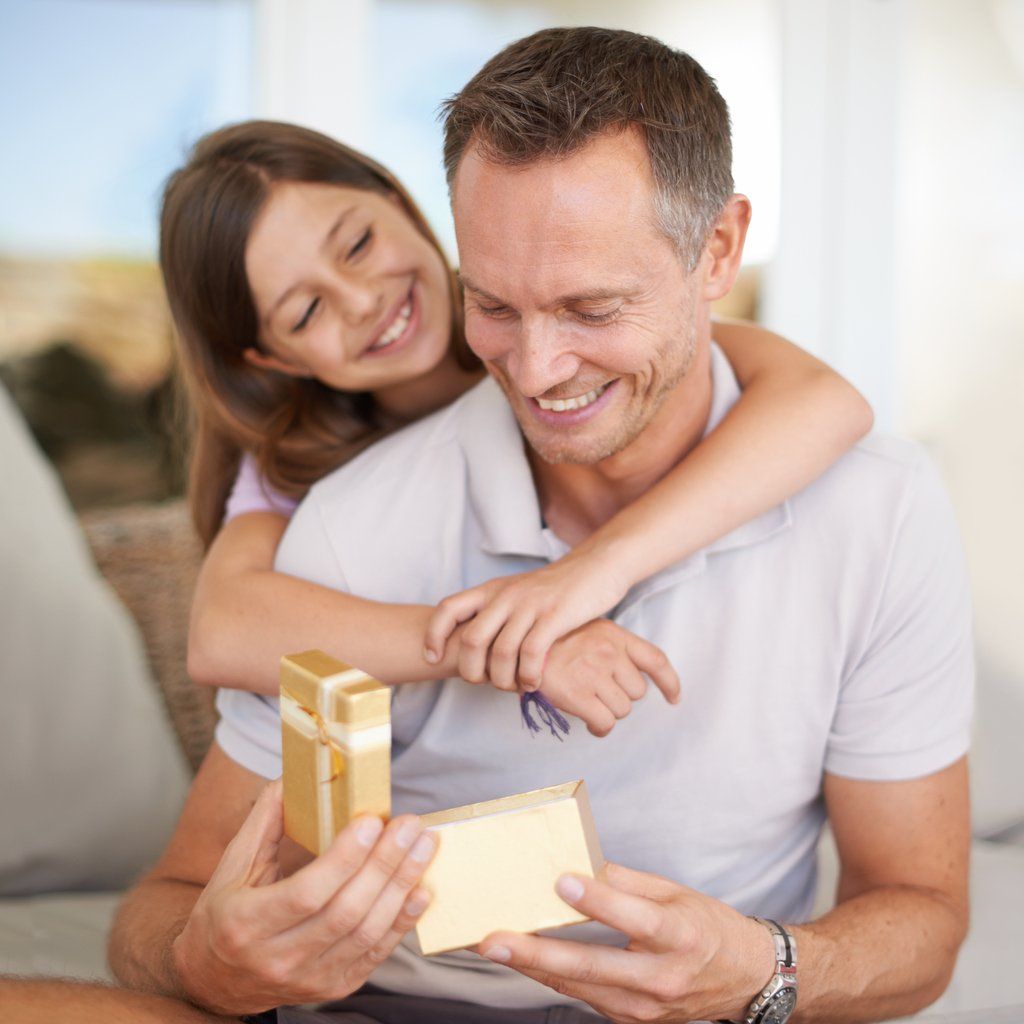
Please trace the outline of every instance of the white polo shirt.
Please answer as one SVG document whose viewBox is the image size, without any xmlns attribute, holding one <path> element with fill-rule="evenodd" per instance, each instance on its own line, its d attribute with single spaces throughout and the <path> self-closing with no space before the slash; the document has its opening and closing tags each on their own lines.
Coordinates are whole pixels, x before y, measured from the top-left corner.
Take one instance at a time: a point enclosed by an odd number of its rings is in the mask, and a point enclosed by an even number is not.
<svg viewBox="0 0 1024 1024">
<path fill-rule="evenodd" d="M 564 742 L 522 727 L 516 695 L 456 680 L 396 686 L 393 701 L 393 811 L 422 813 L 585 778 L 605 855 L 612 861 L 672 878 L 748 912 L 795 923 L 807 917 L 813 899 L 816 844 L 823 821 L 822 772 L 869 780 L 907 779 L 936 772 L 968 750 L 973 674 L 968 583 L 957 528 L 937 471 L 918 447 L 876 435 L 861 443 L 807 490 L 634 588 L 613 612 L 614 621 L 663 648 L 682 677 L 682 701 L 671 707 L 653 687 L 606 739 L 594 738 L 578 720 Z M 451 406 L 387 439 L 317 484 L 295 514 L 277 554 L 278 570 L 377 600 L 428 604 L 489 578 L 541 566 L 567 549 L 544 525 L 516 420 L 495 382 L 487 379 Z M 464 951 L 425 960 L 404 943 L 372 977 L 382 988 L 523 1008 L 571 1001 L 514 972 Z M 221 691 L 217 741 L 230 757 L 268 779 L 280 774 L 280 725 L 275 701 L 240 691 Z M 712 430 L 739 395 L 737 384 L 724 355 L 714 347 Z M 559 931 L 569 937 L 622 945 L 622 935 L 591 922 Z"/>
</svg>

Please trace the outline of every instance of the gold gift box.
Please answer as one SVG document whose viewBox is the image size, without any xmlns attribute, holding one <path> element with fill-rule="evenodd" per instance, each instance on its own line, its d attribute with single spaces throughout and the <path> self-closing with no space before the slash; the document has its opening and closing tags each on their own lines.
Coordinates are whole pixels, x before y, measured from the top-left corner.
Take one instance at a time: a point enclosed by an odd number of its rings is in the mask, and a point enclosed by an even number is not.
<svg viewBox="0 0 1024 1024">
<path fill-rule="evenodd" d="M 577 781 L 421 816 L 424 826 L 438 836 L 439 848 L 421 883 L 432 893 L 432 900 L 415 929 L 424 956 L 475 945 L 495 930 L 530 932 L 588 921 L 587 917 L 564 902 L 554 890 L 557 878 L 567 872 L 589 877 L 602 877 L 604 863 L 584 781 Z"/>
<path fill-rule="evenodd" d="M 315 855 L 325 851 L 333 838 L 353 817 L 366 813 L 387 818 L 390 814 L 390 689 L 369 676 L 317 650 L 286 656 L 281 661 L 280 686 L 285 833 Z"/>
</svg>

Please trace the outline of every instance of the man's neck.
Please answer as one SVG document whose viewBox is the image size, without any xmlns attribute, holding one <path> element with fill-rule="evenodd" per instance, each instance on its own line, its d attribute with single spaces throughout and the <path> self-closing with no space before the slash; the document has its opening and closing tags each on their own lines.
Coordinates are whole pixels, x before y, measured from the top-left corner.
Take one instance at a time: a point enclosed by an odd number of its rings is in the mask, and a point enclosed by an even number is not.
<svg viewBox="0 0 1024 1024">
<path fill-rule="evenodd" d="M 528 448 L 527 452 L 545 522 L 566 543 L 575 546 L 663 478 L 698 444 L 706 428 L 711 409 L 712 391 L 709 344 L 705 342 L 699 348 L 693 364 L 683 380 L 665 400 L 652 421 L 630 445 L 617 454 L 592 465 L 546 463 Z"/>
</svg>

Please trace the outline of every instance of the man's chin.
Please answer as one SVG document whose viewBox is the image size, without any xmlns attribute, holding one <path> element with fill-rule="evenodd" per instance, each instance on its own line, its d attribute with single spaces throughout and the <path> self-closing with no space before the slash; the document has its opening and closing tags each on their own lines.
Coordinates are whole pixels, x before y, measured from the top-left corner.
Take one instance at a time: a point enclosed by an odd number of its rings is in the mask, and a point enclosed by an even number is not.
<svg viewBox="0 0 1024 1024">
<path fill-rule="evenodd" d="M 616 439 L 576 437 L 553 438 L 549 435 L 540 437 L 531 429 L 532 425 L 524 424 L 522 417 L 517 417 L 522 432 L 531 452 L 544 462 L 551 465 L 569 464 L 580 465 L 594 465 L 618 453 L 628 445 L 628 441 L 623 442 Z"/>
</svg>

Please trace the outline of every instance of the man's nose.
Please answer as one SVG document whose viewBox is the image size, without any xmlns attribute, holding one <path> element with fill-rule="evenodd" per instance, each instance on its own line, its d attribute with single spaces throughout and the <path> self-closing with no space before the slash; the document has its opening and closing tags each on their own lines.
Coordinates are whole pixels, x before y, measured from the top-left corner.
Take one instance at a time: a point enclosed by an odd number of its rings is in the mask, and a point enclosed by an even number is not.
<svg viewBox="0 0 1024 1024">
<path fill-rule="evenodd" d="M 544 318 L 524 318 L 521 322 L 516 341 L 508 355 L 506 362 L 506 370 L 520 392 L 528 397 L 536 397 L 573 378 L 578 371 L 581 360 L 566 345 L 566 341 L 557 325 Z"/>
</svg>

